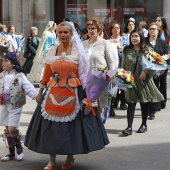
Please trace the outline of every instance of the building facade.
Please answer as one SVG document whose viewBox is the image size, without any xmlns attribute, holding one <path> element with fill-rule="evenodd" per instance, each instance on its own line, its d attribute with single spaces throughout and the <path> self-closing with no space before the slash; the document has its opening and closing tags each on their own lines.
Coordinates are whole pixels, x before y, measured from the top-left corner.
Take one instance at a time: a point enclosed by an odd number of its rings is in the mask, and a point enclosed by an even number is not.
<svg viewBox="0 0 170 170">
<path fill-rule="evenodd" d="M 16 26 L 17 33 L 23 33 L 27 37 L 29 34 L 29 30 L 31 26 L 36 26 L 39 30 L 39 35 L 40 37 L 46 25 L 49 20 L 54 20 L 57 24 L 64 20 L 62 19 L 68 18 L 75 23 L 77 23 L 78 27 L 81 29 L 85 27 L 85 23 L 89 18 L 96 17 L 100 18 L 104 22 L 106 26 L 115 21 L 119 22 L 124 25 L 129 17 L 134 17 L 137 24 L 141 20 L 145 20 L 148 24 L 154 21 L 158 14 L 165 17 L 167 21 L 169 29 L 170 27 L 170 1 L 168 0 L 120 0 L 60 0 L 0 0 L 0 22 L 7 25 L 7 28 L 11 24 L 17 25 Z"/>
</svg>

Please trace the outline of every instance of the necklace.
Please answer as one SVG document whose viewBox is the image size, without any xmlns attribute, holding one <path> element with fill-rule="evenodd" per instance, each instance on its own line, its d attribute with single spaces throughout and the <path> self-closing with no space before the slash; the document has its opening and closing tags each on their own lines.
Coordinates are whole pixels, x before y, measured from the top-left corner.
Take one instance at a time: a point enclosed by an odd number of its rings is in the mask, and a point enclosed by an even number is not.
<svg viewBox="0 0 170 170">
<path fill-rule="evenodd" d="M 67 48 L 68 50 L 71 46 L 72 45 L 71 41 L 68 45 L 68 46 L 65 47 L 61 44 L 60 44 L 63 51 L 67 51 Z"/>
</svg>

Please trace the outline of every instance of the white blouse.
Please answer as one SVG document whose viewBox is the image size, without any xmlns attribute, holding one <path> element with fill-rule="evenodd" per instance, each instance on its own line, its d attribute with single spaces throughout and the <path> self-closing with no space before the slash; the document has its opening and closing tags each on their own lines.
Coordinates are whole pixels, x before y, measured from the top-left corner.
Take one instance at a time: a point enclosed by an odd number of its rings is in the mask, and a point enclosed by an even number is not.
<svg viewBox="0 0 170 170">
<path fill-rule="evenodd" d="M 22 86 L 26 94 L 27 95 L 31 98 L 34 99 L 38 94 L 38 93 L 32 84 L 29 82 L 24 74 L 22 74 Z M 3 86 L 3 93 L 7 94 L 10 93 L 10 87 L 13 79 L 16 74 L 16 71 L 14 70 L 12 70 L 9 74 L 6 70 L 4 77 Z"/>
<path fill-rule="evenodd" d="M 89 40 L 84 41 L 83 44 L 84 47 L 86 52 L 89 57 L 90 65 L 90 69 L 95 70 L 93 69 L 101 68 L 105 68 L 107 65 L 109 70 L 113 70 L 115 69 L 117 64 L 116 63 L 113 56 L 113 48 L 110 42 L 104 39 L 100 39 L 100 40 L 94 43 L 95 44 L 90 44 Z"/>
</svg>

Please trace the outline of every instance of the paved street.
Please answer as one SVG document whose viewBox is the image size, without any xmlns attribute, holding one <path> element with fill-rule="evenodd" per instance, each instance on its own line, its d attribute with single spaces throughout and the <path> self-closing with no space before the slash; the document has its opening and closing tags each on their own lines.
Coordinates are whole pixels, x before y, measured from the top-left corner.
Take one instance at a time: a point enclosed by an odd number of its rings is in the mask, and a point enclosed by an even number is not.
<svg viewBox="0 0 170 170">
<path fill-rule="evenodd" d="M 131 136 L 125 137 L 121 136 L 121 131 L 126 128 L 127 124 L 126 117 L 126 111 L 115 109 L 116 117 L 107 119 L 108 121 L 105 126 L 110 140 L 110 144 L 106 148 L 102 150 L 90 153 L 87 155 L 76 155 L 73 170 L 169 170 L 170 168 L 170 106 L 170 73 L 168 76 L 168 94 L 167 107 L 160 112 L 156 113 L 156 120 L 148 120 L 148 132 L 143 134 L 139 134 L 135 132 L 139 127 L 141 123 L 141 113 L 138 104 L 135 115 L 133 129 L 133 133 Z M 25 157 L 23 161 L 19 162 L 15 160 L 8 162 L 0 162 L 0 170 L 42 170 L 48 161 L 48 155 L 44 155 L 35 153 L 31 151 L 24 147 L 24 151 Z M 27 98 L 27 105 L 25 105 L 22 113 L 20 129 L 23 135 L 23 140 L 24 140 L 26 131 L 30 120 L 34 110 L 36 106 L 36 102 L 31 100 L 30 98 Z M 0 138 L 0 157 L 4 156 L 8 151 L 1 137 Z M 65 156 L 57 156 L 56 160 L 58 164 L 57 170 L 61 170 L 61 166 L 65 159 Z M 4 128 L 0 126 L 0 133 L 2 133 Z"/>
</svg>

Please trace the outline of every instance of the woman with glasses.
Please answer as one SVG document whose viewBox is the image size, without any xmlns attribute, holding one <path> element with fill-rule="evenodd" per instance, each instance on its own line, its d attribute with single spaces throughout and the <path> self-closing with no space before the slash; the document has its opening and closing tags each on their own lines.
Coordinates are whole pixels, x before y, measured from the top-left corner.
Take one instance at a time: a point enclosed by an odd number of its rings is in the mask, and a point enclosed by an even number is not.
<svg viewBox="0 0 170 170">
<path fill-rule="evenodd" d="M 111 34 L 110 41 L 115 44 L 116 44 L 118 53 L 119 61 L 119 68 L 121 68 L 122 59 L 123 43 L 123 32 L 122 27 L 119 22 L 118 24 L 117 22 L 116 24 L 116 22 L 112 24 L 110 28 L 110 36 Z M 114 108 L 117 108 L 119 101 L 120 98 L 120 109 L 125 110 L 127 109 L 127 105 L 124 103 L 126 103 L 125 99 L 125 95 L 124 90 L 120 90 L 121 92 L 121 94 L 118 90 L 117 96 L 114 100 L 114 102 L 112 104 Z"/>
<path fill-rule="evenodd" d="M 133 30 L 130 35 L 130 44 L 124 48 L 123 53 L 122 68 L 131 72 L 134 76 L 136 87 L 131 88 L 127 88 L 125 92 L 125 97 L 128 103 L 127 113 L 127 117 L 128 127 L 124 130 L 122 132 L 123 135 L 131 135 L 132 133 L 132 127 L 134 116 L 136 106 L 137 102 L 140 102 L 140 104 L 142 115 L 142 121 L 141 125 L 137 131 L 139 133 L 145 133 L 147 130 L 147 118 L 150 106 L 151 103 L 163 100 L 163 97 L 155 85 L 152 78 L 155 73 L 155 71 L 150 70 L 146 70 L 142 71 L 142 67 L 141 63 L 142 57 L 147 49 L 142 31 L 139 31 Z M 145 85 L 143 85 L 142 81 L 145 81 Z"/>
<path fill-rule="evenodd" d="M 167 36 L 168 38 L 169 32 L 167 25 L 166 19 L 164 17 L 158 16 L 156 19 L 156 23 L 158 27 L 159 25 L 160 29 L 160 37 L 162 40 L 166 40 Z"/>
<path fill-rule="evenodd" d="M 151 48 L 156 52 L 160 54 L 161 55 L 166 54 L 168 53 L 168 49 L 165 41 L 163 40 L 159 37 L 160 33 L 160 30 L 158 26 L 157 27 L 157 23 L 154 22 L 149 24 L 148 32 L 148 36 L 146 40 L 147 45 Z M 151 113 L 150 111 L 149 119 L 152 120 L 155 118 L 155 112 L 161 110 L 159 109 L 164 109 L 166 107 L 167 95 L 167 70 L 161 70 L 163 71 L 159 71 L 159 77 L 154 79 L 155 84 L 160 91 L 164 97 L 164 100 L 160 102 L 152 104 Z"/>
<path fill-rule="evenodd" d="M 93 18 L 88 21 L 87 20 L 86 26 L 88 31 L 89 39 L 83 42 L 83 47 L 84 45 L 85 50 L 88 55 L 90 63 L 90 69 L 93 70 L 97 69 L 98 68 L 104 68 L 107 66 L 109 70 L 113 70 L 116 68 L 116 64 L 114 60 L 112 47 L 110 42 L 104 39 L 99 35 L 101 35 L 103 30 L 103 26 L 102 22 L 98 19 L 97 18 Z M 106 97 L 105 98 L 107 91 L 108 93 L 108 86 L 104 91 L 99 98 L 99 108 L 101 114 L 103 109 L 108 107 L 108 101 Z"/>
</svg>

